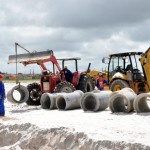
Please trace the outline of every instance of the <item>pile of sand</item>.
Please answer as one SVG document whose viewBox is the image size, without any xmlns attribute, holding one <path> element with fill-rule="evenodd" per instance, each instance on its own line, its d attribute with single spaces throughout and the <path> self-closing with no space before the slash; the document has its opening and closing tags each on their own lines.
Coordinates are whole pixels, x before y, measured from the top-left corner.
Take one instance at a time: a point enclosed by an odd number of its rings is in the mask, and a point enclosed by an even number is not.
<svg viewBox="0 0 150 150">
<path fill-rule="evenodd" d="M 95 113 L 91 112 L 85 112 L 81 109 L 65 111 L 60 111 L 56 109 L 52 110 L 46 110 L 41 108 L 41 106 L 29 106 L 24 103 L 19 105 L 10 103 L 6 99 L 5 103 L 6 113 L 6 117 L 0 117 L 0 150 L 22 150 L 20 149 L 41 150 L 100 150 L 98 149 L 111 150 L 122 149 L 129 150 L 127 149 L 134 150 L 141 149 L 150 150 L 150 144 L 149 140 L 150 134 L 149 126 L 150 122 L 150 113 L 141 114 L 139 115 L 135 113 L 128 114 L 120 113 L 111 113 L 111 111 L 107 109 L 103 111 Z M 8 83 L 4 85 L 6 86 L 6 92 L 16 84 Z"/>
<path fill-rule="evenodd" d="M 25 149 L 36 150 L 40 149 L 45 150 L 89 150 L 110 149 L 136 149 L 134 150 L 141 149 L 150 149 L 150 147 L 142 145 L 143 144 L 134 144 L 122 142 L 118 142 L 106 141 L 107 140 L 101 141 L 97 141 L 90 139 L 83 133 L 78 133 L 69 129 L 65 128 L 57 128 L 45 129 L 41 129 L 36 126 L 29 123 L 24 124 L 18 125 L 19 124 L 5 126 L 2 124 L 0 124 L 0 144 L 1 150 L 7 150 L 9 149 L 14 150 Z"/>
</svg>

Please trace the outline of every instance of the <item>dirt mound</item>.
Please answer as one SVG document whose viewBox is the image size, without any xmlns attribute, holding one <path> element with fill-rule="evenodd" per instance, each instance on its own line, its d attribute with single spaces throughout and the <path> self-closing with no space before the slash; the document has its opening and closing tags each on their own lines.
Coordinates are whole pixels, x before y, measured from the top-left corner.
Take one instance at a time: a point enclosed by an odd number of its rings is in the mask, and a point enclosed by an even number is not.
<svg viewBox="0 0 150 150">
<path fill-rule="evenodd" d="M 150 147 L 139 144 L 138 143 L 134 144 L 122 142 L 102 141 L 95 141 L 91 139 L 88 139 L 87 135 L 83 133 L 78 133 L 74 131 L 67 128 L 63 128 L 41 129 L 36 126 L 29 123 L 24 124 L 18 125 L 19 124 L 5 126 L 2 124 L 0 124 L 0 150 L 6 150 L 10 149 L 13 150 L 18 149 L 22 150 L 20 149 L 41 150 L 93 150 L 106 149 L 104 150 L 111 149 L 128 149 L 132 150 L 141 149 L 150 149 Z"/>
</svg>

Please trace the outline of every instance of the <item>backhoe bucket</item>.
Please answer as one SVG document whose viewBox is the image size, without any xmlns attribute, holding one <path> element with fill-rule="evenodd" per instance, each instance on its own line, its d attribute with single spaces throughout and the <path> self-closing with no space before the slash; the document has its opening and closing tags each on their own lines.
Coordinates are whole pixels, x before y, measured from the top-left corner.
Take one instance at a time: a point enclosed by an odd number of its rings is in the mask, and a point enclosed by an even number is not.
<svg viewBox="0 0 150 150">
<path fill-rule="evenodd" d="M 34 63 L 39 61 L 40 60 L 51 58 L 49 57 L 53 55 L 53 51 L 52 50 L 48 50 L 46 51 L 39 52 L 27 53 L 15 55 L 9 55 L 9 58 L 8 63 L 17 63 L 15 62 L 26 64 L 26 62 L 31 63 L 33 62 Z"/>
</svg>

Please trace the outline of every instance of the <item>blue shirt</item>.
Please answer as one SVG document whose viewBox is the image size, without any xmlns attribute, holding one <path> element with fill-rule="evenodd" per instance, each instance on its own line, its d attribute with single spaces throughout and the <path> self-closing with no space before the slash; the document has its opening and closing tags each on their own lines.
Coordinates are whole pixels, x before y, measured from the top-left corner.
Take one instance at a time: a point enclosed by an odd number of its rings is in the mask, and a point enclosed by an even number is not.
<svg viewBox="0 0 150 150">
<path fill-rule="evenodd" d="M 65 74 L 66 81 L 71 82 L 72 80 L 73 75 L 71 71 L 69 70 L 64 70 L 64 74 Z"/>
</svg>

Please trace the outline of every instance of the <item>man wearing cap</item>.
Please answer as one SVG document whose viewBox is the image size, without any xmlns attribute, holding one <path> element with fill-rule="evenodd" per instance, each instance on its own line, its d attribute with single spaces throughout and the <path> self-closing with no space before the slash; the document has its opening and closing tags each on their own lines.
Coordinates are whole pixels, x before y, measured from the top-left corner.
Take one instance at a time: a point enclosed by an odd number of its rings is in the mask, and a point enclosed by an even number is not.
<svg viewBox="0 0 150 150">
<path fill-rule="evenodd" d="M 0 75 L 0 116 L 5 116 L 5 110 L 4 105 L 5 93 L 5 89 L 4 84 L 2 80 L 4 76 L 1 74 Z"/>
<path fill-rule="evenodd" d="M 68 66 L 65 66 L 64 69 L 63 69 L 66 81 L 71 82 L 72 82 L 72 79 L 73 75 L 71 71 L 66 67 Z"/>
</svg>

